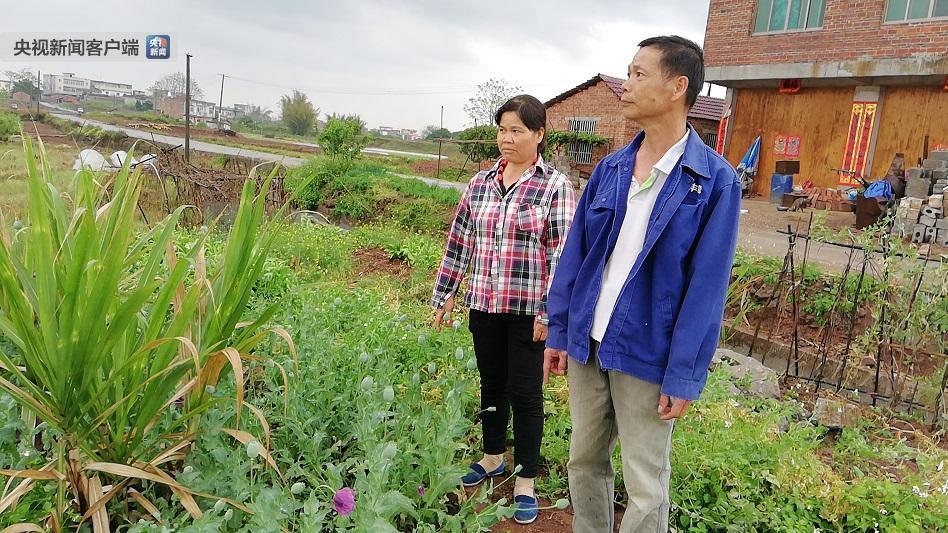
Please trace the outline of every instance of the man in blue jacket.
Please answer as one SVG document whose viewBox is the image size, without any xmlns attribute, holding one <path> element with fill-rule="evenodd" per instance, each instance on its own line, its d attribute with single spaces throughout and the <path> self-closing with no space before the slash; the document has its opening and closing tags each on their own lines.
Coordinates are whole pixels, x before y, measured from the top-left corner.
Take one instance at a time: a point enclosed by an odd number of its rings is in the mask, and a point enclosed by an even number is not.
<svg viewBox="0 0 948 533">
<path fill-rule="evenodd" d="M 710 361 L 717 345 L 737 235 L 741 190 L 733 167 L 705 144 L 685 120 L 704 84 L 703 52 L 698 45 L 682 37 L 655 37 L 641 42 L 623 83 L 622 114 L 644 128 L 629 145 L 603 159 L 596 167 L 578 205 L 548 296 L 549 328 L 543 375 L 566 373 L 569 360 L 568 377 L 572 431 L 568 471 L 575 532 L 612 532 L 614 477 L 610 459 L 617 437 L 621 444 L 624 479 L 629 500 L 619 532 L 668 532 L 671 433 L 674 423 L 699 396 L 705 384 Z"/>
</svg>

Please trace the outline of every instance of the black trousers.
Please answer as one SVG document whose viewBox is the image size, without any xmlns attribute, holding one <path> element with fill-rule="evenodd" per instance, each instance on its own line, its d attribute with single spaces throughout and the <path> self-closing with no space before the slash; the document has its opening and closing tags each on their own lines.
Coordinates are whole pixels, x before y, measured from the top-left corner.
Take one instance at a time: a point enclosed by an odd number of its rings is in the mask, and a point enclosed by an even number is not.
<svg viewBox="0 0 948 533">
<path fill-rule="evenodd" d="M 507 430 L 511 408 L 513 412 L 514 452 L 515 463 L 523 466 L 520 477 L 531 478 L 537 477 L 544 418 L 542 386 L 542 371 L 544 342 L 533 342 L 534 316 L 524 315 L 488 313 L 471 309 L 469 327 L 472 333 L 481 386 L 481 418 L 485 453 L 493 455 L 505 453 Z M 485 411 L 490 407 L 497 407 L 495 412 Z"/>
</svg>

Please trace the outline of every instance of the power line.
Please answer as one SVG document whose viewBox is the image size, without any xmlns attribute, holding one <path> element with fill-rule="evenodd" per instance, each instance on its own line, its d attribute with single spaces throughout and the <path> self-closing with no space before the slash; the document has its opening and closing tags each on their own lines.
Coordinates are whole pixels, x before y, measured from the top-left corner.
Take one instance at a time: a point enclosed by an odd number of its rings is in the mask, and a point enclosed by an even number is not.
<svg viewBox="0 0 948 533">
<path fill-rule="evenodd" d="M 461 93 L 467 93 L 475 91 L 478 87 L 469 85 L 439 86 L 404 88 L 381 88 L 359 87 L 310 87 L 297 85 L 292 87 L 275 83 L 236 76 L 228 75 L 230 79 L 287 90 L 301 90 L 317 94 L 371 95 L 399 96 L 406 95 L 427 95 Z"/>
</svg>

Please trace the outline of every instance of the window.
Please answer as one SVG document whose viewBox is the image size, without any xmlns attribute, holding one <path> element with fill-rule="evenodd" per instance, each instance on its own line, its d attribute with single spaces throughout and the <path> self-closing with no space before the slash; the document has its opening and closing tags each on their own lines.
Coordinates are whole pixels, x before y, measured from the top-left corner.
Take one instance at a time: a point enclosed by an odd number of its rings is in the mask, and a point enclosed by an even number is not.
<svg viewBox="0 0 948 533">
<path fill-rule="evenodd" d="M 585 142 L 574 142 L 569 144 L 567 151 L 567 156 L 578 164 L 592 164 L 592 144 Z M 581 133 L 587 133 L 591 134 L 595 133 L 599 118 L 569 118 L 567 121 L 569 131 Z"/>
<path fill-rule="evenodd" d="M 701 137 L 705 144 L 713 149 L 715 149 L 717 145 L 717 139 L 718 135 L 717 132 L 710 132 L 705 134 Z"/>
<path fill-rule="evenodd" d="M 822 27 L 825 9 L 825 0 L 757 0 L 757 11 L 755 20 L 754 33 L 765 33 L 795 31 L 800 31 L 810 29 L 817 29 Z"/>
<path fill-rule="evenodd" d="M 948 17 L 948 0 L 889 0 L 886 11 L 885 18 L 885 22 L 896 22 L 918 20 L 940 17 Z"/>
</svg>

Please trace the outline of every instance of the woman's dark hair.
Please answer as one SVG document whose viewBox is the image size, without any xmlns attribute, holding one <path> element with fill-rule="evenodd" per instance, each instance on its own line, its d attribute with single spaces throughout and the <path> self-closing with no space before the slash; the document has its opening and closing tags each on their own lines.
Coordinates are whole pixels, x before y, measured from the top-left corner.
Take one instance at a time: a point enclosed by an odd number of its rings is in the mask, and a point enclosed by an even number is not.
<svg viewBox="0 0 948 533">
<path fill-rule="evenodd" d="M 503 114 L 510 112 L 514 112 L 527 128 L 534 132 L 539 132 L 541 128 L 545 128 L 546 124 L 546 109 L 543 103 L 536 98 L 530 95 L 523 94 L 511 98 L 498 109 L 495 114 L 495 122 L 499 127 Z M 547 144 L 545 134 L 538 146 L 538 155 L 545 151 Z"/>
</svg>

